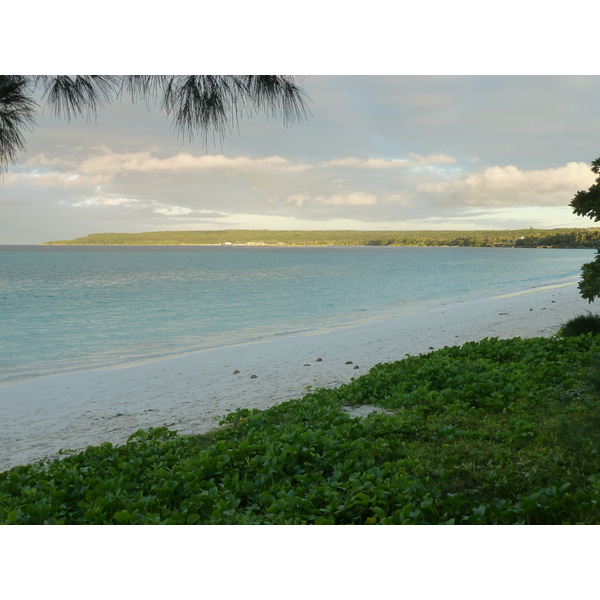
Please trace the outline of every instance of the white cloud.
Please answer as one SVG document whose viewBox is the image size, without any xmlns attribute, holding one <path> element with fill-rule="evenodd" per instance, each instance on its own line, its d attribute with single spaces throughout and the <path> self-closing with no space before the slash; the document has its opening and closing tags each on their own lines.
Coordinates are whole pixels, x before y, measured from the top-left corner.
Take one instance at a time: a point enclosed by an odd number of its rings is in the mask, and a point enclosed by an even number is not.
<svg viewBox="0 0 600 600">
<path fill-rule="evenodd" d="M 96 186 L 110 181 L 111 177 L 104 175 L 98 175 L 82 177 L 77 173 L 69 171 L 64 172 L 54 171 L 41 171 L 36 169 L 28 172 L 21 172 L 8 175 L 4 183 L 8 185 L 13 185 L 32 186 L 48 188 L 57 187 L 83 187 Z"/>
<path fill-rule="evenodd" d="M 571 162 L 559 168 L 526 171 L 511 165 L 503 167 L 495 166 L 469 173 L 463 173 L 453 178 L 435 182 L 423 182 L 417 186 L 417 192 L 431 195 L 434 203 L 444 205 L 493 206 L 514 206 L 521 205 L 555 206 L 567 204 L 578 190 L 587 188 L 594 183 L 595 177 L 586 163 L 578 162 Z"/>
<path fill-rule="evenodd" d="M 220 218 L 226 216 L 228 213 L 221 213 L 209 210 L 200 209 L 200 210 L 191 209 L 187 207 L 173 205 L 169 206 L 163 206 L 154 209 L 153 213 L 165 215 L 171 217 L 178 217 L 187 216 L 206 219 L 207 217 L 214 218 Z"/>
<path fill-rule="evenodd" d="M 414 167 L 422 166 L 455 164 L 457 160 L 448 155 L 442 154 L 421 155 L 410 152 L 406 156 L 408 157 L 389 160 L 374 158 L 362 159 L 355 157 L 346 157 L 322 162 L 319 166 L 323 168 L 336 167 L 353 167 L 369 169 L 384 169 Z"/>
<path fill-rule="evenodd" d="M 93 196 L 84 198 L 77 202 L 72 203 L 69 205 L 77 207 L 99 207 L 106 206 L 115 207 L 140 208 L 146 208 L 151 202 L 133 198 L 109 196 Z"/>
<path fill-rule="evenodd" d="M 24 165 L 37 167 L 42 166 L 49 167 L 53 167 L 59 170 L 67 170 L 76 167 L 77 163 L 74 159 L 67 157 L 60 157 L 48 158 L 44 153 L 40 153 L 31 157 L 24 162 Z"/>
<path fill-rule="evenodd" d="M 156 213 L 161 214 L 169 216 L 175 216 L 188 215 L 193 212 L 193 210 L 185 207 L 175 206 L 170 206 L 168 207 L 158 208 L 153 211 Z"/>
<path fill-rule="evenodd" d="M 421 155 L 410 152 L 408 155 L 410 164 L 418 166 L 439 165 L 455 164 L 457 162 L 456 159 L 451 156 L 445 154 L 441 154 Z"/>
<path fill-rule="evenodd" d="M 299 194 L 287 197 L 286 202 L 300 207 L 307 203 L 324 205 L 345 206 L 364 206 L 377 204 L 377 195 L 360 192 L 355 192 L 344 195 L 342 194 L 336 194 L 328 196 L 321 195 Z"/>
<path fill-rule="evenodd" d="M 104 173 L 114 174 L 128 172 L 175 172 L 201 170 L 217 170 L 234 173 L 258 169 L 274 172 L 302 171 L 310 167 L 302 164 L 295 164 L 285 158 L 274 156 L 256 159 L 242 156 L 232 158 L 222 155 L 203 155 L 195 156 L 188 153 L 180 153 L 176 155 L 164 158 L 157 157 L 150 151 L 145 151 L 133 153 L 121 153 L 113 152 L 106 148 L 102 148 L 100 154 L 86 159 L 77 167 L 79 171 L 89 174 Z"/>
</svg>

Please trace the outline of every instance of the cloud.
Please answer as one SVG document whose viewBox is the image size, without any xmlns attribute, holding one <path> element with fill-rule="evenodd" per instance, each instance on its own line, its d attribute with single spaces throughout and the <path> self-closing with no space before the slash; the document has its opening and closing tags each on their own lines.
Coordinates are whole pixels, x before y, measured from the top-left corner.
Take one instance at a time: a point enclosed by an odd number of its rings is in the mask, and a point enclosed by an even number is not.
<svg viewBox="0 0 600 600">
<path fill-rule="evenodd" d="M 456 160 L 451 156 L 443 154 L 433 154 L 425 156 L 410 152 L 406 156 L 408 158 L 402 158 L 389 160 L 374 158 L 362 159 L 355 157 L 348 157 L 326 161 L 318 165 L 323 168 L 336 167 L 352 167 L 370 169 L 384 169 L 414 167 L 434 165 L 440 165 L 455 164 Z"/>
<path fill-rule="evenodd" d="M 411 166 L 446 165 L 449 164 L 454 164 L 458 161 L 451 156 L 444 154 L 421 155 L 409 152 L 407 156 L 409 157 L 408 161 Z"/>
<path fill-rule="evenodd" d="M 56 157 L 50 158 L 44 154 L 41 153 L 27 159 L 24 164 L 27 166 L 41 167 L 39 166 L 48 167 L 53 167 L 59 170 L 67 170 L 75 168 L 77 165 L 77 161 L 68 157 Z"/>
<path fill-rule="evenodd" d="M 346 195 L 340 194 L 336 194 L 328 196 L 321 195 L 299 194 L 287 197 L 285 202 L 294 204 L 299 207 L 308 203 L 335 206 L 365 206 L 377 204 L 377 195 L 360 192 L 354 192 Z"/>
<path fill-rule="evenodd" d="M 453 178 L 442 181 L 432 181 L 420 183 L 417 187 L 417 193 L 429 196 L 435 205 L 498 206 L 521 206 L 525 205 L 548 206 L 565 205 L 578 190 L 587 188 L 594 183 L 595 177 L 586 163 L 569 162 L 565 166 L 549 169 L 526 171 L 510 165 L 504 167 L 494 166 L 468 173 L 462 173 Z"/>
<path fill-rule="evenodd" d="M 84 198 L 76 202 L 67 203 L 63 202 L 69 206 L 79 208 L 107 208 L 132 209 L 127 212 L 136 211 L 139 213 L 144 213 L 148 217 L 152 215 L 157 215 L 169 217 L 177 217 L 198 218 L 202 219 L 211 218 L 223 218 L 228 214 L 211 210 L 188 208 L 190 207 L 162 203 L 152 199 L 127 197 L 98 193 L 96 195 Z"/>
<path fill-rule="evenodd" d="M 77 202 L 71 202 L 69 206 L 78 207 L 123 207 L 141 209 L 145 209 L 152 205 L 154 202 L 140 199 L 133 198 L 110 196 L 99 196 L 88 197 L 84 198 Z"/>
<path fill-rule="evenodd" d="M 97 174 L 90 176 L 84 176 L 68 171 L 63 173 L 54 171 L 42 172 L 34 171 L 27 173 L 18 173 L 14 175 L 14 182 L 29 185 L 45 187 L 79 187 L 83 188 L 92 186 L 98 186 L 108 182 L 112 179 L 110 175 L 106 174 Z"/>
<path fill-rule="evenodd" d="M 241 214 L 268 219 L 279 217 L 332 223 L 339 218 L 361 221 L 367 228 L 387 222 L 427 224 L 423 220 L 434 213 L 445 222 L 455 218 L 459 207 L 565 206 L 578 189 L 589 187 L 594 178 L 587 164 L 574 162 L 552 169 L 526 170 L 513 165 L 478 168 L 445 154 L 408 152 L 395 159 L 345 157 L 309 163 L 275 156 L 259 157 L 242 156 L 175 154 L 161 156 L 157 148 L 150 148 L 136 152 L 116 152 L 105 146 L 73 149 L 67 158 L 61 161 L 39 154 L 27 162 L 27 171 L 10 174 L 10 186 L 36 188 L 46 197 L 39 200 L 72 207 L 92 220 L 117 219 L 156 229 L 170 223 L 207 225 L 211 219 L 217 226 Z"/>
<path fill-rule="evenodd" d="M 229 157 L 222 155 L 201 155 L 197 156 L 187 153 L 180 153 L 176 155 L 163 158 L 156 156 L 150 151 L 145 151 L 133 153 L 123 153 L 113 152 L 107 148 L 100 148 L 97 155 L 86 159 L 78 165 L 77 169 L 81 172 L 87 174 L 117 173 L 136 172 L 147 173 L 193 171 L 200 170 L 217 170 L 234 174 L 257 169 L 275 172 L 301 171 L 310 168 L 306 165 L 295 164 L 284 158 L 277 156 L 272 156 L 256 159 L 242 156 L 236 157 Z"/>
<path fill-rule="evenodd" d="M 348 157 L 329 160 L 316 165 L 296 162 L 277 156 L 269 156 L 261 158 L 252 158 L 245 156 L 230 157 L 223 155 L 201 155 L 197 156 L 187 153 L 181 153 L 166 157 L 157 157 L 153 151 L 145 151 L 133 153 L 124 153 L 112 152 L 108 147 L 98 147 L 96 155 L 83 160 L 78 166 L 72 161 L 60 163 L 43 155 L 29 161 L 30 165 L 62 165 L 85 174 L 95 174 L 137 172 L 176 172 L 200 170 L 209 171 L 218 171 L 233 174 L 246 173 L 253 170 L 260 170 L 272 173 L 281 173 L 300 172 L 316 168 L 326 169 L 333 167 L 342 167 L 368 169 L 386 169 L 455 164 L 457 160 L 448 155 L 442 154 L 420 155 L 412 152 L 401 158 L 389 160 L 377 158 L 365 158 Z"/>
<path fill-rule="evenodd" d="M 202 219 L 223 218 L 230 215 L 208 210 L 196 210 L 185 207 L 177 206 L 164 206 L 159 208 L 154 208 L 154 213 L 171 217 L 201 218 Z"/>
</svg>

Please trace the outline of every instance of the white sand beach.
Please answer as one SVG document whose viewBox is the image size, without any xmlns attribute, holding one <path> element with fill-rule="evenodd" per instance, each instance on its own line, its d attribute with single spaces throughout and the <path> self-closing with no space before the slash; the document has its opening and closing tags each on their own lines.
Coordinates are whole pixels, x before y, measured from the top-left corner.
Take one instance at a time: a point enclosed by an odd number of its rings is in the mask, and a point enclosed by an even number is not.
<svg viewBox="0 0 600 600">
<path fill-rule="evenodd" d="M 237 408 L 264 408 L 305 395 L 307 387 L 336 387 L 369 371 L 375 364 L 400 360 L 407 354 L 415 355 L 444 347 L 491 337 L 499 338 L 549 336 L 556 332 L 561 323 L 588 310 L 595 312 L 595 306 L 580 298 L 576 283 L 529 290 L 523 293 L 460 305 L 422 314 L 385 320 L 332 331 L 210 350 L 133 366 L 63 374 L 0 387 L 0 470 L 54 456 L 62 449 L 78 450 L 107 441 L 120 445 L 137 429 L 167 425 L 182 434 L 202 433 L 218 426 L 218 418 Z"/>
</svg>

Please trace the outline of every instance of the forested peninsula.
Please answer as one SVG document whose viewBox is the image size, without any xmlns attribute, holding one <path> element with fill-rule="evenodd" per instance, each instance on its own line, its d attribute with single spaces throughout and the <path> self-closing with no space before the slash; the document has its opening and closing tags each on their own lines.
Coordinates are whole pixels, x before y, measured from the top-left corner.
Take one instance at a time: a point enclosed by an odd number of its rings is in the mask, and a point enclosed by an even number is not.
<svg viewBox="0 0 600 600">
<path fill-rule="evenodd" d="M 289 230 L 285 231 L 255 230 L 166 231 L 138 233 L 98 233 L 71 240 L 49 241 L 45 245 L 211 245 L 280 246 L 327 246 L 334 245 L 347 246 L 351 245 L 370 246 L 443 246 L 466 247 L 546 247 L 569 248 L 600 248 L 600 228 L 566 228 L 549 230 L 529 228 L 516 230 L 422 231 L 309 231 Z"/>
</svg>

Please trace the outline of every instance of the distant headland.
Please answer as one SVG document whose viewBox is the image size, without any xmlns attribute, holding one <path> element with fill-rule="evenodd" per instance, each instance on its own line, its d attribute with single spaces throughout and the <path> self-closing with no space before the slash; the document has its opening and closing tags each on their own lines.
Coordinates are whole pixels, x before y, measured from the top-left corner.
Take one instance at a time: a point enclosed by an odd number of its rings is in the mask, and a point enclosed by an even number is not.
<svg viewBox="0 0 600 600">
<path fill-rule="evenodd" d="M 136 233 L 98 233 L 75 239 L 45 242 L 46 245 L 210 245 L 237 246 L 440 246 L 463 247 L 519 247 L 600 248 L 600 228 L 528 229 L 513 230 L 433 231 L 381 231 L 335 230 L 325 231 L 281 230 L 221 230 L 199 231 L 167 231 Z"/>
</svg>

